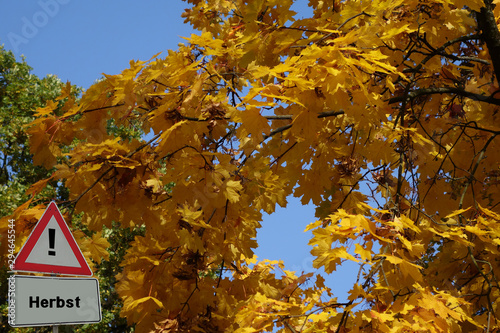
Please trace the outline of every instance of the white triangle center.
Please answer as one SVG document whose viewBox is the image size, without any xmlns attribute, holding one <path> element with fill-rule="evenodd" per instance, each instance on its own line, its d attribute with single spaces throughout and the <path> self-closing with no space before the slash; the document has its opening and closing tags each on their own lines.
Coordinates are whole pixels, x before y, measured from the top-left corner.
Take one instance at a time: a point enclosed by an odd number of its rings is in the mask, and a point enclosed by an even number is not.
<svg viewBox="0 0 500 333">
<path fill-rule="evenodd" d="M 26 263 L 73 267 L 82 267 L 65 237 L 54 216 L 52 216 L 40 237 L 36 243 L 28 257 L 26 259 Z"/>
</svg>

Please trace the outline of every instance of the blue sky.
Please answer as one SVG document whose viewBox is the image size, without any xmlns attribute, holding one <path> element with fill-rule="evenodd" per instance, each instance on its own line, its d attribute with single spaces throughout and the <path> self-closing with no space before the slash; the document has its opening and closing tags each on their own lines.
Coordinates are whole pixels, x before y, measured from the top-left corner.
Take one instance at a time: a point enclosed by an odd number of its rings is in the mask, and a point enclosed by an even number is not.
<svg viewBox="0 0 500 333">
<path fill-rule="evenodd" d="M 28 64 L 33 68 L 33 73 L 41 77 L 51 74 L 58 76 L 64 82 L 68 81 L 86 89 L 103 74 L 118 74 L 129 65 L 130 60 L 147 60 L 157 53 L 177 48 L 178 44 L 184 41 L 180 36 L 188 36 L 194 32 L 189 24 L 184 24 L 181 14 L 188 5 L 180 0 L 148 0 L 140 2 L 127 0 L 117 1 L 38 0 L 32 1 L 1 0 L 0 5 L 0 43 L 7 49 L 12 50 L 18 59 L 24 55 Z M 310 205 L 302 206 L 297 198 L 288 198 L 289 203 L 286 209 L 278 208 L 274 214 L 265 216 L 258 234 L 259 247 L 256 252 L 260 259 L 283 260 L 287 269 L 306 272 L 313 271 L 310 248 L 307 244 L 311 235 L 302 232 L 308 224 L 314 221 L 314 207 Z M 356 276 L 357 268 L 356 264 L 350 264 L 341 273 L 335 272 L 327 278 L 327 282 L 341 302 Z M 298 18 L 308 11 L 307 0 L 298 0 L 295 10 L 300 12 Z"/>
</svg>

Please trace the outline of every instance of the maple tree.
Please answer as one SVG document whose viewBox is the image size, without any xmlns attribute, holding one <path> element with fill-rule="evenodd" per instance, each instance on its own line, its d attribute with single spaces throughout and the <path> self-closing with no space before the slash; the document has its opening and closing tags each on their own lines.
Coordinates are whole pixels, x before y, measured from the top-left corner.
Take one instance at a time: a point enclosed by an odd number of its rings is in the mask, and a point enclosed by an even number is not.
<svg viewBox="0 0 500 333">
<path fill-rule="evenodd" d="M 90 87 L 77 101 L 66 86 L 57 100 L 38 110 L 29 130 L 34 162 L 57 170 L 46 180 L 34 184 L 29 191 L 34 195 L 12 214 L 27 233 L 45 207 L 32 199 L 51 180 L 59 180 L 68 188 L 67 217 L 82 213 L 82 222 L 94 235 L 75 232 L 82 249 L 96 262 L 107 257 L 105 227 L 144 227 L 144 234 L 136 236 L 121 263 L 123 270 L 116 275 L 116 289 L 123 301 L 122 315 L 141 332 L 208 331 L 254 332 L 277 329 L 288 332 L 491 332 L 499 326 L 500 146 L 500 87 L 499 0 L 443 0 L 309 1 L 314 16 L 296 20 L 291 0 L 190 0 L 184 18 L 200 31 L 163 57 L 155 56 L 150 61 L 133 61 L 120 75 L 110 75 Z M 318 220 L 309 225 L 314 268 L 330 273 L 340 268 L 345 259 L 359 263 L 359 272 L 346 301 L 338 301 L 318 272 L 291 272 L 280 262 L 257 260 L 253 254 L 263 212 L 272 213 L 278 204 L 285 208 L 289 194 L 314 203 Z M 110 121 L 123 128 L 134 128 L 144 133 L 143 139 L 128 138 L 106 128 Z"/>
</svg>

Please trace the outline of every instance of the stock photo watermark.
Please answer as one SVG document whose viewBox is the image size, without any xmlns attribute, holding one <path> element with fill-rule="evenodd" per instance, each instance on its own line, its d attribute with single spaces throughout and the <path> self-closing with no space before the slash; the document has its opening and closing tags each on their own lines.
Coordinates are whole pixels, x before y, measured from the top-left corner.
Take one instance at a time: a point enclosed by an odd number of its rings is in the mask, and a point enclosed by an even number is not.
<svg viewBox="0 0 500 333">
<path fill-rule="evenodd" d="M 13 219 L 9 219 L 8 222 L 9 222 L 8 227 L 8 255 L 7 253 L 8 260 L 8 264 L 11 271 L 14 263 L 15 255 L 15 236 L 16 238 L 15 231 L 15 220 Z"/>
<path fill-rule="evenodd" d="M 15 277 L 11 275 L 8 279 L 8 321 L 10 326 L 14 325 L 15 321 Z"/>
<path fill-rule="evenodd" d="M 29 41 L 36 37 L 41 29 L 47 25 L 50 21 L 53 18 L 58 14 L 62 5 L 68 4 L 71 0 L 40 0 L 37 2 L 39 9 L 34 14 L 29 17 L 25 16 L 21 17 L 21 26 L 18 32 L 11 31 L 7 34 L 7 38 L 10 44 L 11 48 L 15 53 L 19 53 L 19 49 L 20 45 L 29 43 Z"/>
<path fill-rule="evenodd" d="M 8 230 L 8 255 L 7 253 L 8 260 L 8 264 L 11 271 L 13 270 L 13 266 L 15 258 L 15 236 L 16 238 L 15 231 L 15 219 L 9 219 Z M 15 321 L 15 280 L 13 275 L 8 278 L 8 319 L 10 325 Z"/>
</svg>

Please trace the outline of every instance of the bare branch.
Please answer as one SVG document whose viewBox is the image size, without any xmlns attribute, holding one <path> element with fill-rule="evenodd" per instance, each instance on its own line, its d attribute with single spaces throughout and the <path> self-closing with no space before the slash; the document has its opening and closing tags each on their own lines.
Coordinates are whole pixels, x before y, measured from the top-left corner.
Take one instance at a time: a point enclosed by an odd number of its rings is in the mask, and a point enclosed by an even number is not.
<svg viewBox="0 0 500 333">
<path fill-rule="evenodd" d="M 484 0 L 485 6 L 481 8 L 480 12 L 477 12 L 476 17 L 478 27 L 481 31 L 481 38 L 485 41 L 492 61 L 495 74 L 498 83 L 500 83 L 500 34 L 492 8 L 492 3 L 488 0 Z"/>
<path fill-rule="evenodd" d="M 473 100 L 487 103 L 496 105 L 500 105 L 500 99 L 494 98 L 491 96 L 487 96 L 474 93 L 461 89 L 453 87 L 441 87 L 437 88 L 427 88 L 410 91 L 409 93 L 391 98 L 388 102 L 391 104 L 405 101 L 406 100 L 412 100 L 420 96 L 426 95 L 439 94 L 453 94 L 468 98 Z"/>
</svg>

